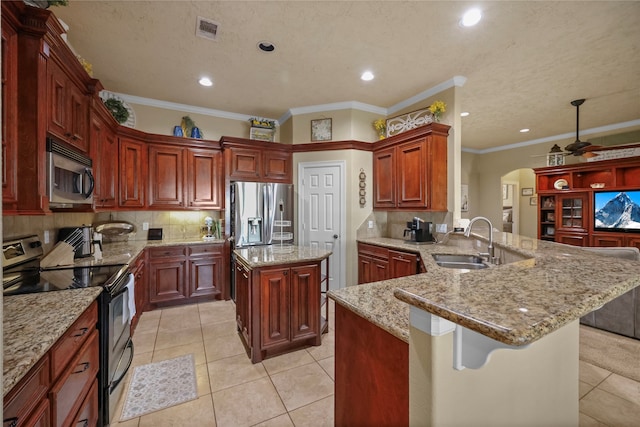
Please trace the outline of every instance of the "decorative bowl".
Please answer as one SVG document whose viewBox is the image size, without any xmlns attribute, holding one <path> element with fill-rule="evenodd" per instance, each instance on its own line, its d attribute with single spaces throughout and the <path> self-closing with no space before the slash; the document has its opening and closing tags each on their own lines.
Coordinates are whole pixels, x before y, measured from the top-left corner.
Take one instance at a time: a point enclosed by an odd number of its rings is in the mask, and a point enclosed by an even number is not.
<svg viewBox="0 0 640 427">
<path fill-rule="evenodd" d="M 591 186 L 590 187 L 595 189 L 604 188 L 605 184 L 603 183 L 593 183 L 589 185 Z"/>
</svg>

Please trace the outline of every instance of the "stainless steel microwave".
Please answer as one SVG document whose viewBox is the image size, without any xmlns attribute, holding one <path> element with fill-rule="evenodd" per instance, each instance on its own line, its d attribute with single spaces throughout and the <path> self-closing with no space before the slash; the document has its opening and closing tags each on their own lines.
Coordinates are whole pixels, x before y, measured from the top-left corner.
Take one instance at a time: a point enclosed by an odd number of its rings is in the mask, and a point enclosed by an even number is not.
<svg viewBox="0 0 640 427">
<path fill-rule="evenodd" d="M 92 167 L 92 160 L 83 154 L 66 147 L 52 139 L 48 137 L 47 142 L 47 193 L 50 208 L 70 208 L 76 206 L 93 205 L 93 195 L 95 184 Z"/>
</svg>

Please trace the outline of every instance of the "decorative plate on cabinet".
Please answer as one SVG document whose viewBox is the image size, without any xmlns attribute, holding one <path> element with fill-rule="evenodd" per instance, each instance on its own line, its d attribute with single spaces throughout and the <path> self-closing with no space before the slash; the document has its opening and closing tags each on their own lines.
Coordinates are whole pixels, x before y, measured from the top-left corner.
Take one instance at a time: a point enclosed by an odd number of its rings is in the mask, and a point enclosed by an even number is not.
<svg viewBox="0 0 640 427">
<path fill-rule="evenodd" d="M 562 190 L 563 189 L 568 188 L 568 182 L 564 179 L 559 179 L 554 182 L 554 188 L 558 190 Z"/>
</svg>

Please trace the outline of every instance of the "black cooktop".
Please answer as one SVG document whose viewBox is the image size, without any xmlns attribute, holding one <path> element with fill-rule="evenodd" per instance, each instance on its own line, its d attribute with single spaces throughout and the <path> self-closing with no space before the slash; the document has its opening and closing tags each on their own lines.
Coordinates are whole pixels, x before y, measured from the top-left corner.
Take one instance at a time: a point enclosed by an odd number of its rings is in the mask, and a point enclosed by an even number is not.
<svg viewBox="0 0 640 427">
<path fill-rule="evenodd" d="M 32 293 L 45 292 L 99 286 L 107 288 L 112 284 L 118 282 L 121 276 L 125 274 L 127 269 L 126 265 L 105 265 L 88 267 L 62 268 L 41 270 L 37 267 L 25 267 L 16 271 L 5 271 L 3 279 L 4 296 Z"/>
</svg>

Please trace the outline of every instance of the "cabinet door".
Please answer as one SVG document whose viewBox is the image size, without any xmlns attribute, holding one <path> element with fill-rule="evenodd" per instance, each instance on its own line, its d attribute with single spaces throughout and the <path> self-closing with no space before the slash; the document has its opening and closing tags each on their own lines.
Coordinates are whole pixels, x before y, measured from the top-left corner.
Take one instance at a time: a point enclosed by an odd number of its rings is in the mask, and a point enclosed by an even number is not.
<svg viewBox="0 0 640 427">
<path fill-rule="evenodd" d="M 318 265 L 307 265 L 309 266 L 291 267 L 291 340 L 304 339 L 319 335 L 320 305 L 320 300 L 319 269 Z"/>
<path fill-rule="evenodd" d="M 149 207 L 156 209 L 165 209 L 180 208 L 184 207 L 184 199 L 183 195 L 184 183 L 183 167 L 184 163 L 183 157 L 184 149 L 179 147 L 167 147 L 155 145 L 150 145 L 149 150 Z"/>
<path fill-rule="evenodd" d="M 131 272 L 134 275 L 135 285 L 134 297 L 136 310 L 136 314 L 131 326 L 132 332 L 131 330 L 132 337 L 136 326 L 142 313 L 147 310 L 147 303 L 148 299 L 147 292 L 148 287 L 147 280 L 146 267 L 143 253 L 137 259 Z"/>
<path fill-rule="evenodd" d="M 240 180 L 244 179 L 255 180 L 261 178 L 261 160 L 262 156 L 261 151 L 256 149 L 236 148 L 229 148 L 227 156 L 230 156 L 228 163 L 230 168 L 227 172 L 231 180 Z"/>
<path fill-rule="evenodd" d="M 145 205 L 145 178 L 147 170 L 146 153 L 146 147 L 144 143 L 124 138 L 120 140 L 120 154 L 119 158 L 120 164 L 120 174 L 119 185 L 120 189 L 119 202 L 119 207 L 143 208 Z"/>
<path fill-rule="evenodd" d="M 223 260 L 221 255 L 212 255 L 189 259 L 190 271 L 189 297 L 205 296 L 210 295 L 215 295 L 221 293 L 221 280 L 222 276 Z"/>
<path fill-rule="evenodd" d="M 188 207 L 197 208 L 222 209 L 224 193 L 223 189 L 224 173 L 222 165 L 222 153 L 218 150 L 192 149 L 187 149 L 187 179 L 186 183 L 187 189 L 187 199 Z"/>
<path fill-rule="evenodd" d="M 426 154 L 426 146 L 423 141 L 400 144 L 396 149 L 397 163 L 397 206 L 403 208 L 426 208 L 427 204 L 426 179 L 427 175 Z"/>
<path fill-rule="evenodd" d="M 576 194 L 557 195 L 557 206 L 556 210 L 558 218 L 557 223 L 558 230 L 562 230 L 570 232 L 587 232 L 588 228 L 587 218 L 589 206 L 589 199 L 586 193 L 574 193 Z"/>
<path fill-rule="evenodd" d="M 48 83 L 47 92 L 47 99 L 48 131 L 65 140 L 69 135 L 67 135 L 68 121 L 66 105 L 66 95 L 68 80 L 62 69 L 53 60 L 47 61 L 47 79 Z"/>
<path fill-rule="evenodd" d="M 46 424 L 29 423 L 35 418 L 40 418 L 36 415 L 40 411 L 39 406 L 44 402 L 48 405 L 47 393 L 50 383 L 50 371 L 49 358 L 46 354 L 9 392 L 5 397 L 3 409 L 3 419 L 6 420 L 16 421 L 16 425 L 50 425 Z"/>
<path fill-rule="evenodd" d="M 625 246 L 636 247 L 640 250 L 640 236 L 627 236 L 625 239 Z"/>
<path fill-rule="evenodd" d="M 358 259 L 358 284 L 362 284 L 369 283 L 373 281 L 371 275 L 373 268 L 374 262 L 373 258 L 363 254 L 359 254 Z"/>
<path fill-rule="evenodd" d="M 600 234 L 595 232 L 592 236 L 591 246 L 600 247 L 618 247 L 625 246 L 625 236 L 604 233 Z"/>
<path fill-rule="evenodd" d="M 392 208 L 396 207 L 396 193 L 395 178 L 396 164 L 395 147 L 374 152 L 373 158 L 374 194 L 373 207 L 377 209 L 386 208 Z"/>
<path fill-rule="evenodd" d="M 404 252 L 389 250 L 390 268 L 390 278 L 395 278 L 413 275 L 417 274 L 418 255 Z"/>
<path fill-rule="evenodd" d="M 9 208 L 13 209 L 17 208 L 17 143 L 18 109 L 17 88 L 17 62 L 17 32 L 3 21 L 1 29 L 2 34 L 1 80 L 1 93 L 2 97 L 0 107 L 2 111 L 2 185 L 2 197 L 4 209 Z"/>
<path fill-rule="evenodd" d="M 374 282 L 388 279 L 390 278 L 389 263 L 387 260 L 378 259 L 374 258 L 373 261 L 373 268 L 371 272 L 371 281 Z"/>
<path fill-rule="evenodd" d="M 260 341 L 262 350 L 271 346 L 286 343 L 290 341 L 290 309 L 289 296 L 290 269 L 280 269 L 262 270 L 259 275 L 260 279 L 260 289 L 261 331 Z"/>
<path fill-rule="evenodd" d="M 264 153 L 264 161 L 263 176 L 267 181 L 274 182 L 281 182 L 290 183 L 292 180 L 292 154 L 278 151 L 268 151 Z"/>
<path fill-rule="evenodd" d="M 252 327 L 250 321 L 252 312 L 251 309 L 251 296 L 252 294 L 250 273 L 247 268 L 236 262 L 235 271 L 235 284 L 236 306 L 236 320 L 238 329 L 243 335 L 247 344 L 251 346 L 251 331 Z"/>
<path fill-rule="evenodd" d="M 97 208 L 114 208 L 117 206 L 118 172 L 118 143 L 116 135 L 108 125 L 98 116 L 94 116 L 91 121 L 90 135 L 90 139 L 94 145 L 92 149 L 96 179 L 95 196 L 95 203 Z"/>
<path fill-rule="evenodd" d="M 89 98 L 73 83 L 69 81 L 67 94 L 68 124 L 68 129 L 67 133 L 69 142 L 77 148 L 86 153 L 89 153 L 89 140 L 87 136 L 88 132 L 89 114 Z"/>
<path fill-rule="evenodd" d="M 180 300 L 186 299 L 185 278 L 185 269 L 186 259 L 166 258 L 164 259 L 150 260 L 149 267 L 149 302 L 153 304 Z"/>
</svg>

